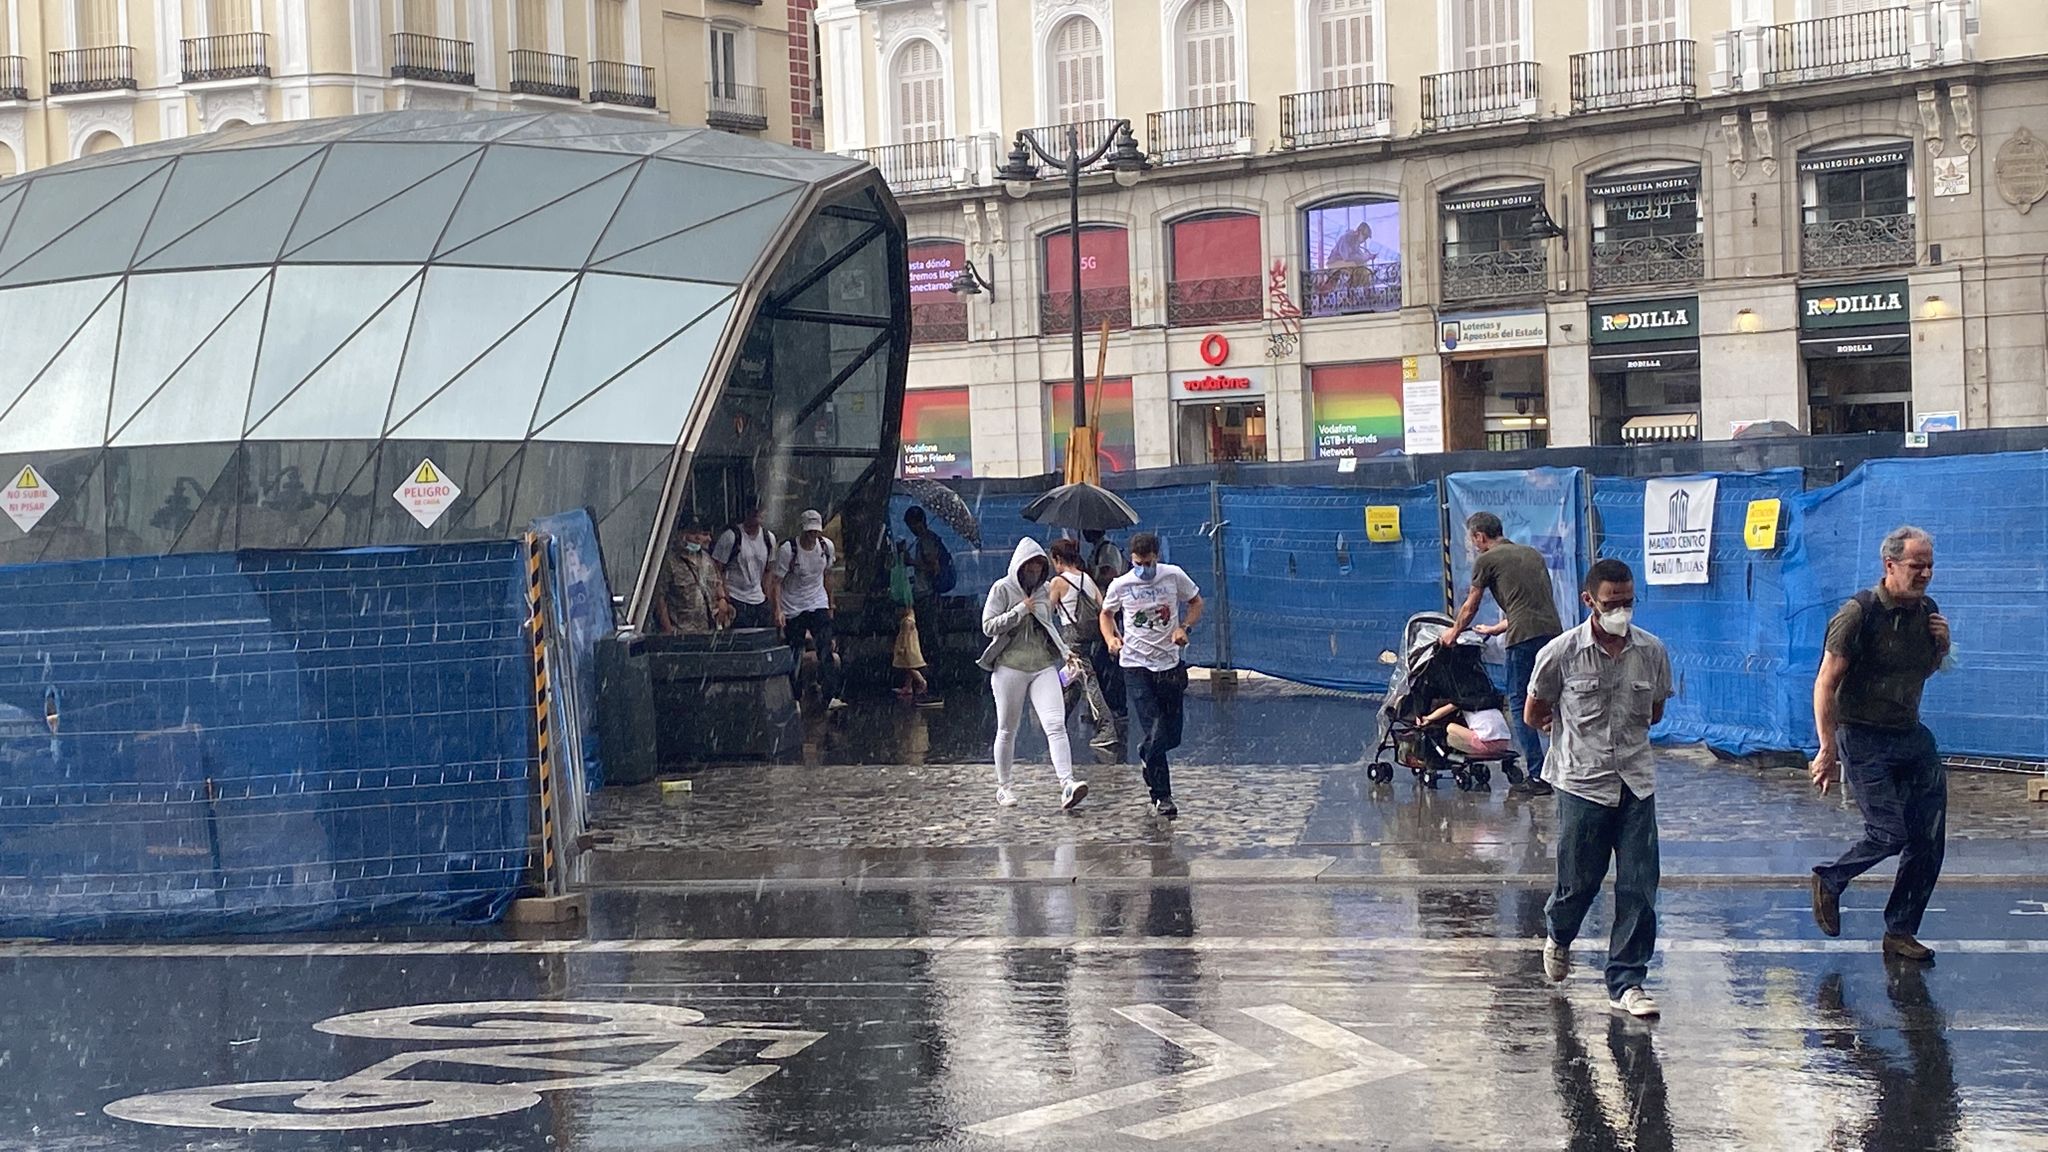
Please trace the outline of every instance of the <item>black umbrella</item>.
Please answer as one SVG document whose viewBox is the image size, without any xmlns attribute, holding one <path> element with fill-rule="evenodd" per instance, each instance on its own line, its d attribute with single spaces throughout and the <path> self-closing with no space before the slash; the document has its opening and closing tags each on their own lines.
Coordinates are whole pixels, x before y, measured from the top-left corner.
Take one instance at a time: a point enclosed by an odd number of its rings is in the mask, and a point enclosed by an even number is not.
<svg viewBox="0 0 2048 1152">
<path fill-rule="evenodd" d="M 1023 519 L 1044 525 L 1080 531 L 1122 529 L 1135 525 L 1140 518 L 1135 510 L 1119 496 L 1097 485 L 1072 482 L 1041 495 L 1023 510 Z"/>
<path fill-rule="evenodd" d="M 1733 435 L 1734 440 L 1752 440 L 1805 435 L 1798 427 L 1783 421 L 1774 420 L 1752 422 Z"/>
</svg>

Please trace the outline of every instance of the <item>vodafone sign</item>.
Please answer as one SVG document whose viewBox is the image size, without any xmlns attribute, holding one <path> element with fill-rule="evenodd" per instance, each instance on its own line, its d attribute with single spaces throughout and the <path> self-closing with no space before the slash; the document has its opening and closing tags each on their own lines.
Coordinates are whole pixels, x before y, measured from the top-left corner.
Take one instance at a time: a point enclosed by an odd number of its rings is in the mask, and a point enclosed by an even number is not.
<svg viewBox="0 0 2048 1152">
<path fill-rule="evenodd" d="M 1268 370 L 1264 365 L 1239 369 L 1224 369 L 1177 373 L 1170 377 L 1170 396 L 1177 401 L 1199 401 L 1220 402 L 1264 396 L 1268 386 Z"/>
</svg>

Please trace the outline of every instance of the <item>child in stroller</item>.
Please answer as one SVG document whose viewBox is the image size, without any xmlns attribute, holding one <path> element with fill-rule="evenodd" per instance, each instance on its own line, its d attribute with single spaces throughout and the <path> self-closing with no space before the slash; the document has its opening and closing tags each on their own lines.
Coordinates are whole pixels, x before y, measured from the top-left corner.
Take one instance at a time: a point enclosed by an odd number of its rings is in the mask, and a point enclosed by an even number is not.
<svg viewBox="0 0 2048 1152">
<path fill-rule="evenodd" d="M 1374 783 L 1390 782 L 1395 762 L 1407 766 L 1426 787 L 1436 788 L 1441 775 L 1448 772 L 1462 791 L 1489 789 L 1495 763 L 1511 783 L 1520 780 L 1521 772 L 1504 709 L 1505 701 L 1484 670 L 1481 658 L 1482 637 L 1466 635 L 1448 649 L 1437 642 L 1453 621 L 1440 613 L 1421 613 L 1410 619 L 1404 630 L 1401 660 L 1390 651 L 1381 658 L 1396 667 L 1382 710 L 1378 751 L 1366 771 Z"/>
</svg>

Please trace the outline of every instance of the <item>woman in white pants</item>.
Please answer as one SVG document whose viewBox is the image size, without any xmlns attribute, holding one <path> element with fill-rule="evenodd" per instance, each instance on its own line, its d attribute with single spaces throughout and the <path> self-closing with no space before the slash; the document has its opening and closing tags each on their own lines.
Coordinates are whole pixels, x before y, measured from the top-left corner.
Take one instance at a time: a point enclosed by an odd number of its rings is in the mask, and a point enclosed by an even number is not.
<svg viewBox="0 0 2048 1152">
<path fill-rule="evenodd" d="M 1041 545 L 1027 538 L 1018 543 L 1006 576 L 993 584 L 984 605 L 983 626 L 990 643 L 978 662 L 989 673 L 997 711 L 997 727 L 994 743 L 998 804 L 1007 807 L 1017 803 L 1011 784 L 1016 736 L 1028 700 L 1048 739 L 1053 766 L 1062 784 L 1061 808 L 1072 809 L 1087 795 L 1087 783 L 1074 779 L 1067 737 L 1062 675 L 1070 663 L 1070 654 L 1056 623 L 1050 585 L 1052 566 Z"/>
</svg>

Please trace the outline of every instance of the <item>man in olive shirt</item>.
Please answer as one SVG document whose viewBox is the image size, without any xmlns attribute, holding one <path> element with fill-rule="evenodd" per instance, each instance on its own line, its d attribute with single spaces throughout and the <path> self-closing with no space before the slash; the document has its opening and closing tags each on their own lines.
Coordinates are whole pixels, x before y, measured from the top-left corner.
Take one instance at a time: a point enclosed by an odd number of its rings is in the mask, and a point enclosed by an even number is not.
<svg viewBox="0 0 2048 1152">
<path fill-rule="evenodd" d="M 1469 516 L 1466 525 L 1476 555 L 1471 587 L 1452 628 L 1444 632 L 1440 643 L 1450 647 L 1477 616 L 1483 592 L 1491 592 L 1503 617 L 1498 624 L 1475 629 L 1486 636 L 1506 632 L 1509 718 L 1527 764 L 1526 780 L 1512 780 L 1511 791 L 1529 795 L 1551 795 L 1552 787 L 1543 780 L 1544 754 L 1541 735 L 1524 722 L 1525 699 L 1537 656 L 1549 641 L 1564 631 L 1555 605 L 1548 567 L 1540 551 L 1505 539 L 1501 520 L 1494 513 L 1480 512 Z"/>
<path fill-rule="evenodd" d="M 1809 769 L 1812 782 L 1824 795 L 1844 767 L 1866 826 L 1864 837 L 1836 862 L 1816 867 L 1811 882 L 1814 917 L 1823 933 L 1840 935 L 1840 895 L 1854 878 L 1893 854 L 1900 857 L 1893 891 L 1885 909 L 1885 955 L 1925 963 L 1934 955 L 1916 936 L 1939 876 L 1945 851 L 1946 774 L 1932 734 L 1919 720 L 1919 706 L 1925 681 L 1946 661 L 1950 646 L 1949 626 L 1926 591 L 1933 572 L 1933 541 L 1928 532 L 1903 525 L 1887 535 L 1880 546 L 1883 581 L 1844 604 L 1830 622 L 1813 697 L 1819 750 Z"/>
</svg>

